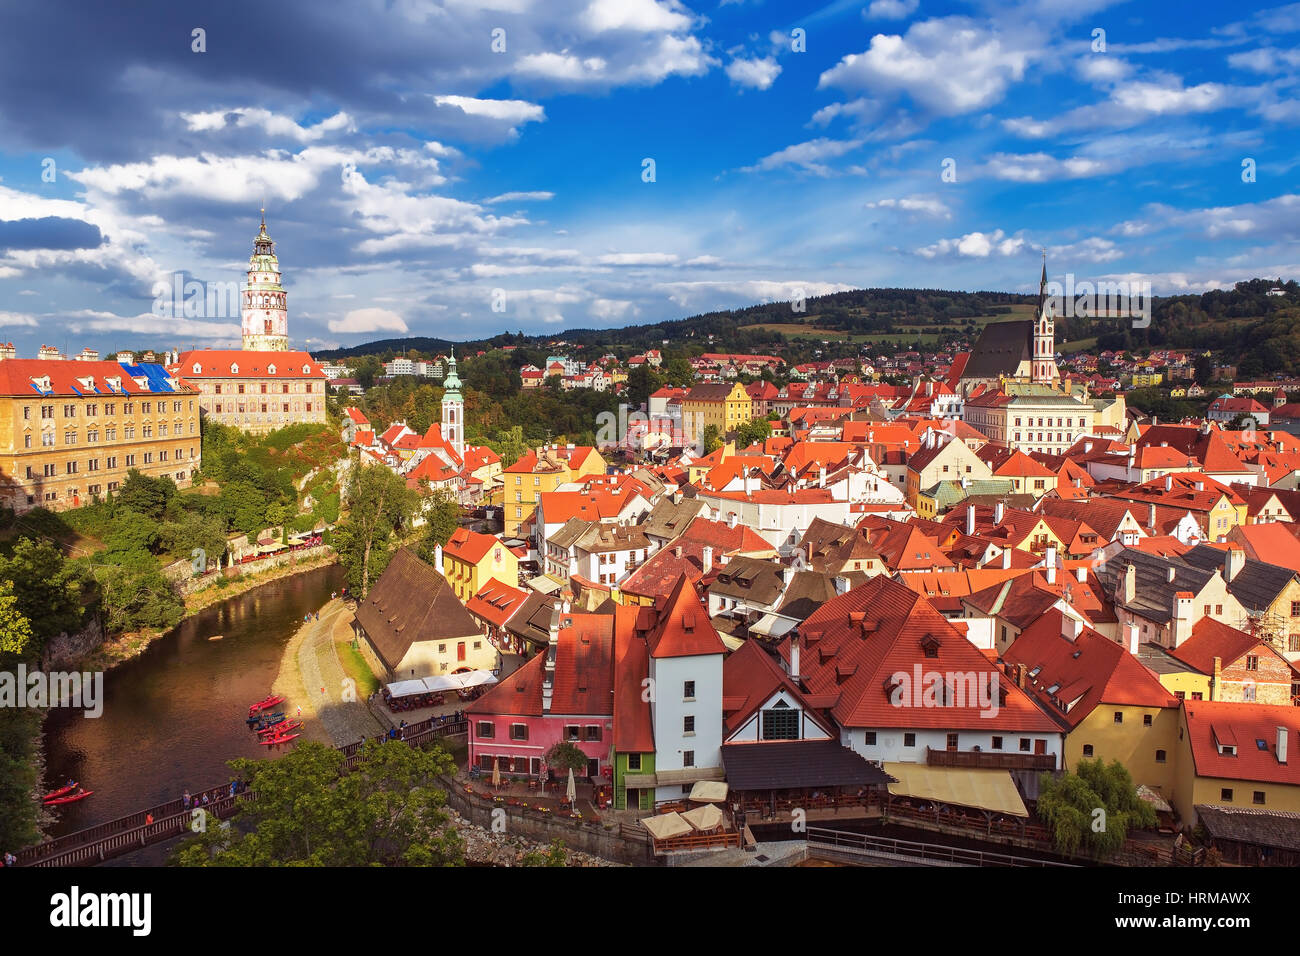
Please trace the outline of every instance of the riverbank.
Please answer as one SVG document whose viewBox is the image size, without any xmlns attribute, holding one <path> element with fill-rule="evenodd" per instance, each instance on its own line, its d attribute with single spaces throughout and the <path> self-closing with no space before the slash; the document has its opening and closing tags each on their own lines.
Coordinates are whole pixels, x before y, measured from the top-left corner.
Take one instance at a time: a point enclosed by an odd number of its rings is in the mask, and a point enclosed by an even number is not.
<svg viewBox="0 0 1300 956">
<path fill-rule="evenodd" d="M 229 579 L 230 584 L 210 587 L 185 597 L 185 612 L 177 626 L 207 609 L 227 599 L 240 596 L 264 585 L 338 563 L 337 555 L 332 554 L 300 563 L 290 563 L 261 573 Z M 124 633 L 110 636 L 94 651 L 84 657 L 77 665 L 83 670 L 106 671 L 138 656 L 153 643 L 172 629 Z"/>
</svg>

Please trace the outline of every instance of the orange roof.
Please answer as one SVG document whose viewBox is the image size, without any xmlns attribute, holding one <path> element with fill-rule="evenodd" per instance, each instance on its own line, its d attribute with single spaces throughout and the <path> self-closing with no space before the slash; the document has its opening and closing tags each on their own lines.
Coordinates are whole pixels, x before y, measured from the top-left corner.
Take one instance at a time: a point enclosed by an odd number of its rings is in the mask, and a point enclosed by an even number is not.
<svg viewBox="0 0 1300 956">
<path fill-rule="evenodd" d="M 657 607 L 657 619 L 647 637 L 651 657 L 660 658 L 724 654 L 725 647 L 713 626 L 695 585 L 684 575 L 679 578 L 668 598 Z"/>
<path fill-rule="evenodd" d="M 1292 756 L 1295 747 L 1300 746 L 1300 709 L 1294 706 L 1198 701 L 1184 701 L 1184 709 L 1196 774 L 1201 777 L 1246 781 L 1300 785 L 1300 761 Z M 1285 728 L 1289 751 L 1287 764 L 1278 763 L 1276 751 L 1278 727 Z M 1220 753 L 1220 747 L 1234 748 L 1232 753 Z"/>
<path fill-rule="evenodd" d="M 173 368 L 188 378 L 230 378 L 325 379 L 325 374 L 306 351 L 193 350 L 180 354 Z"/>
<path fill-rule="evenodd" d="M 464 528 L 457 528 L 444 548 L 444 554 L 476 565 L 496 546 L 504 547 L 501 541 L 494 536 L 468 530 Z"/>
</svg>

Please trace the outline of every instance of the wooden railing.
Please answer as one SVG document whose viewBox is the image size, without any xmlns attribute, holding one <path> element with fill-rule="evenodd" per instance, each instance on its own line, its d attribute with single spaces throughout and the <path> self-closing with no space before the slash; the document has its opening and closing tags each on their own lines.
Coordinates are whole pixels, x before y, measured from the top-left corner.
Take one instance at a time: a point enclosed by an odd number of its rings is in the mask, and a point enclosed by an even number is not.
<svg viewBox="0 0 1300 956">
<path fill-rule="evenodd" d="M 927 766 L 1021 770 L 1051 771 L 1056 769 L 1056 756 L 1048 754 L 1003 753 L 996 751 L 952 751 L 927 748 Z"/>
<path fill-rule="evenodd" d="M 655 855 L 671 852 L 681 852 L 741 846 L 741 834 L 735 830 L 711 834 L 693 834 L 653 841 Z"/>
<path fill-rule="evenodd" d="M 866 859 L 873 857 L 901 858 L 941 865 L 983 867 L 993 866 L 1016 867 L 1047 867 L 1072 868 L 1069 864 L 977 850 L 909 841 L 817 827 L 809 827 L 807 833 L 810 854 L 828 850 Z"/>
</svg>

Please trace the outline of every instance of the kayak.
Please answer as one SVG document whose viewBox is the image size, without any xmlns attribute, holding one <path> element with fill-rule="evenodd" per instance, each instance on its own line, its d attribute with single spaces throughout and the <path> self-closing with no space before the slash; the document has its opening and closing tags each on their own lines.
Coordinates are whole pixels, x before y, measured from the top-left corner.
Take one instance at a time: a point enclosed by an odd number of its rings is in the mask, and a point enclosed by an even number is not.
<svg viewBox="0 0 1300 956">
<path fill-rule="evenodd" d="M 277 712 L 273 714 L 261 714 L 247 718 L 246 723 L 251 727 L 256 727 L 265 726 L 267 721 L 273 721 L 284 718 L 284 712 Z"/>
<path fill-rule="evenodd" d="M 290 734 L 276 737 L 272 737 L 258 741 L 261 745 L 270 746 L 288 742 L 296 738 L 301 735 L 295 732 Z"/>
<path fill-rule="evenodd" d="M 79 783 L 74 782 L 56 790 L 44 796 L 42 801 L 47 802 L 66 795 L 71 792 L 77 789 Z"/>
<path fill-rule="evenodd" d="M 82 789 L 75 793 L 50 800 L 44 801 L 44 805 L 49 806 L 61 805 L 78 801 L 92 795 L 94 791 L 90 791 Z"/>
<path fill-rule="evenodd" d="M 302 727 L 302 722 L 296 720 L 283 723 L 278 723 L 274 725 L 257 731 L 258 737 L 275 736 L 280 736 Z"/>
<path fill-rule="evenodd" d="M 273 717 L 260 724 L 253 725 L 251 729 L 260 734 L 277 726 L 283 723 L 286 719 L 284 715 L 280 714 Z"/>
<path fill-rule="evenodd" d="M 271 707 L 284 701 L 285 697 L 282 695 L 277 695 L 273 694 L 256 703 L 250 705 L 249 712 L 250 716 L 264 710 L 268 710 Z"/>
</svg>

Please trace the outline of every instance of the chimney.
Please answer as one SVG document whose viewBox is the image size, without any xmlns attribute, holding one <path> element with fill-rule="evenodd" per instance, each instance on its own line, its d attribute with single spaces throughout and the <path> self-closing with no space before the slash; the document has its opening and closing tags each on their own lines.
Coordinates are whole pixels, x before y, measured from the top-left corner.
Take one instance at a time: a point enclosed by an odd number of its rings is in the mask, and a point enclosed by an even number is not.
<svg viewBox="0 0 1300 956">
<path fill-rule="evenodd" d="M 1048 547 L 1046 551 L 1046 577 L 1048 585 L 1055 585 L 1056 581 L 1057 567 L 1057 551 L 1054 545 Z"/>
<path fill-rule="evenodd" d="M 1148 527 L 1154 530 L 1156 526 L 1156 507 L 1154 503 L 1150 503 L 1148 511 Z"/>
<path fill-rule="evenodd" d="M 1076 577 L 1079 582 L 1086 583 L 1087 579 L 1087 567 L 1082 565 L 1076 568 Z"/>
<path fill-rule="evenodd" d="M 1084 453 L 1091 453 L 1093 449 L 1093 443 L 1090 441 L 1086 441 L 1084 445 Z"/>
<path fill-rule="evenodd" d="M 1213 675 L 1211 689 L 1211 700 L 1216 701 L 1221 700 L 1222 659 L 1216 655 L 1213 659 Z"/>
<path fill-rule="evenodd" d="M 1082 621 L 1067 615 L 1062 615 L 1062 636 L 1066 639 L 1072 642 L 1076 642 L 1082 630 Z"/>
<path fill-rule="evenodd" d="M 1012 565 L 1012 556 L 1010 548 L 1007 548 L 1002 551 L 1002 569 L 1010 569 Z"/>
<path fill-rule="evenodd" d="M 818 488 L 825 488 L 826 480 L 826 469 L 824 465 L 822 465 L 819 470 Z"/>
<path fill-rule="evenodd" d="M 1004 517 L 1004 502 L 998 502 L 995 504 L 994 517 L 994 524 L 1000 526 Z"/>
<path fill-rule="evenodd" d="M 1171 564 L 1166 570 L 1167 583 L 1173 583 L 1176 575 L 1176 568 Z"/>
<path fill-rule="evenodd" d="M 966 509 L 966 534 L 973 536 L 975 533 L 976 522 L 975 515 L 975 505 L 968 505 Z"/>
<path fill-rule="evenodd" d="M 1165 491 L 1168 492 L 1172 491 L 1173 480 L 1172 475 L 1165 475 Z"/>
<path fill-rule="evenodd" d="M 793 680 L 798 683 L 800 676 L 800 649 L 801 639 L 796 630 L 792 638 L 791 644 L 790 673 Z"/>
<path fill-rule="evenodd" d="M 1192 636 L 1194 621 L 1192 606 L 1194 598 L 1193 592 L 1181 591 L 1175 594 L 1173 604 L 1173 611 L 1171 623 L 1172 645 L 1176 648 Z"/>
<path fill-rule="evenodd" d="M 1125 624 L 1127 635 L 1127 642 L 1129 653 L 1137 657 L 1139 649 L 1139 629 L 1136 622 L 1130 621 Z"/>
<path fill-rule="evenodd" d="M 736 527 L 738 518 L 737 513 L 733 511 L 728 513 L 726 522 L 728 527 L 733 529 Z"/>
<path fill-rule="evenodd" d="M 1134 603 L 1136 596 L 1136 566 L 1130 563 L 1125 566 L 1123 581 L 1123 587 L 1124 603 L 1129 604 Z"/>
<path fill-rule="evenodd" d="M 707 575 L 711 571 L 713 563 L 713 550 L 712 546 L 706 545 L 702 548 L 702 563 L 703 573 Z"/>
<path fill-rule="evenodd" d="M 435 553 L 435 568 L 439 574 L 444 574 L 443 548 L 440 544 L 436 546 Z"/>
<path fill-rule="evenodd" d="M 1224 577 L 1227 582 L 1233 581 L 1243 568 L 1245 561 L 1245 551 L 1239 546 L 1233 545 L 1228 547 L 1225 557 L 1224 572 Z"/>
<path fill-rule="evenodd" d="M 1276 727 L 1276 755 L 1278 763 L 1286 765 L 1288 756 L 1288 729 L 1284 726 L 1280 725 Z"/>
<path fill-rule="evenodd" d="M 548 647 L 546 653 L 542 691 L 542 704 L 544 713 L 549 714 L 551 709 L 558 644 L 558 638 L 562 616 L 567 616 L 569 612 L 569 603 L 565 601 L 553 607 L 549 624 Z"/>
</svg>

